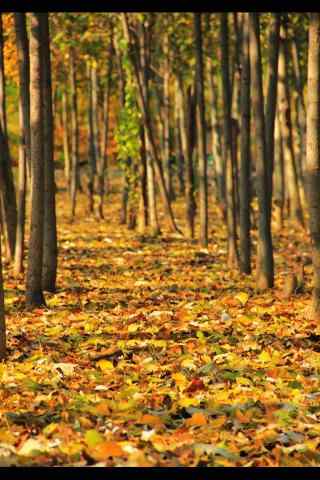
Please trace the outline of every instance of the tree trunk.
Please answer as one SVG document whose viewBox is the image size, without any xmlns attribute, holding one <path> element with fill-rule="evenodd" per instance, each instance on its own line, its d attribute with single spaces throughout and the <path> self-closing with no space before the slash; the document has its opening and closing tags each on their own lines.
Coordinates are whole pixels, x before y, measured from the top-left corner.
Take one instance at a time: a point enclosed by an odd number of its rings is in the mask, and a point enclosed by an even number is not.
<svg viewBox="0 0 320 480">
<path fill-rule="evenodd" d="M 71 219 L 73 220 L 75 216 L 76 206 L 76 198 L 77 192 L 79 185 L 79 133 L 78 116 L 77 93 L 77 85 L 75 61 L 75 53 L 72 47 L 70 50 L 70 79 L 71 101 L 71 142 L 72 146 L 71 151 L 71 176 L 70 185 L 71 207 Z"/>
<path fill-rule="evenodd" d="M 164 110 L 164 120 L 163 124 L 164 130 L 164 172 L 167 190 L 169 195 L 170 201 L 174 199 L 172 179 L 172 168 L 170 156 L 170 108 L 169 89 L 170 77 L 169 54 L 169 37 L 168 32 L 164 32 L 164 44 L 163 48 L 164 60 L 163 91 Z"/>
<path fill-rule="evenodd" d="M 18 198 L 17 223 L 14 269 L 15 276 L 23 272 L 24 245 L 25 223 L 26 197 L 26 167 L 30 162 L 30 101 L 29 92 L 30 82 L 29 59 L 29 46 L 26 27 L 26 18 L 25 13 L 14 13 L 16 40 L 18 56 L 19 76 L 19 119 L 20 133 L 19 156 Z"/>
<path fill-rule="evenodd" d="M 97 72 L 95 66 L 91 64 L 92 65 L 88 65 L 88 86 L 89 106 L 88 110 L 89 116 L 89 150 L 88 154 L 89 168 L 89 180 L 88 184 L 89 198 L 89 213 L 94 213 L 94 195 L 95 179 L 97 168 L 97 164 L 99 164 L 98 132 L 97 119 Z"/>
<path fill-rule="evenodd" d="M 211 139 L 215 181 L 216 185 L 216 196 L 221 208 L 222 214 L 225 215 L 225 210 L 224 169 L 221 142 L 221 129 L 218 120 L 217 95 L 214 74 L 214 68 L 211 59 L 209 59 L 209 87 L 210 109 L 211 131 Z"/>
<path fill-rule="evenodd" d="M 255 13 L 249 13 L 250 51 L 250 66 L 252 101 L 254 119 L 256 146 L 256 155 L 257 191 L 259 210 L 258 233 L 257 277 L 257 287 L 263 290 L 273 286 L 274 279 L 273 252 L 270 219 L 268 212 L 268 182 L 266 150 L 265 143 L 266 139 L 265 134 L 265 127 L 263 105 L 262 76 L 260 36 L 259 14 Z"/>
<path fill-rule="evenodd" d="M 274 179 L 275 218 L 276 228 L 280 231 L 282 230 L 284 223 L 284 215 L 285 193 L 284 168 L 284 164 L 282 140 L 279 121 L 279 112 L 276 113 L 275 130 L 274 157 L 275 158 Z"/>
<path fill-rule="evenodd" d="M 177 89 L 177 100 L 179 111 L 180 127 L 182 147 L 183 154 L 185 161 L 185 189 L 186 207 L 187 229 L 189 238 L 193 239 L 194 237 L 196 206 L 194 193 L 195 193 L 193 160 L 192 157 L 192 150 L 190 132 L 190 123 L 191 95 L 190 90 L 185 93 L 183 79 L 178 76 Z"/>
<path fill-rule="evenodd" d="M 204 96 L 204 79 L 203 64 L 202 41 L 202 37 L 201 14 L 195 12 L 194 19 L 196 66 L 196 84 L 197 88 L 198 120 L 199 164 L 199 205 L 200 227 L 200 243 L 202 247 L 207 248 L 208 244 L 208 189 L 207 166 L 206 135 L 205 105 Z"/>
<path fill-rule="evenodd" d="M 67 186 L 68 191 L 70 192 L 71 169 L 70 148 L 70 142 L 68 110 L 68 96 L 67 87 L 65 84 L 62 91 L 62 117 L 63 139 L 64 165 L 64 170 Z"/>
<path fill-rule="evenodd" d="M 308 56 L 308 88 L 307 101 L 306 162 L 305 181 L 308 199 L 310 219 L 309 222 L 312 245 L 313 277 L 314 286 L 313 293 L 312 314 L 315 320 L 320 320 L 320 191 L 319 187 L 320 183 L 320 144 L 319 140 L 320 118 L 319 114 L 320 110 L 320 13 L 310 13 L 309 35 Z"/>
<path fill-rule="evenodd" d="M 234 172 L 232 149 L 232 137 L 231 114 L 231 90 L 230 85 L 229 62 L 228 27 L 228 13 L 220 13 L 220 28 L 221 50 L 222 85 L 223 99 L 223 154 L 226 171 L 226 192 L 227 214 L 228 246 L 228 265 L 231 267 L 238 265 L 238 254 L 236 240 L 235 203 L 235 196 L 233 180 L 233 170 Z"/>
<path fill-rule="evenodd" d="M 46 15 L 42 13 L 30 13 L 31 26 L 30 33 L 30 129 L 31 151 L 31 221 L 29 242 L 28 263 L 26 293 L 26 304 L 30 307 L 37 307 L 45 304 L 42 288 L 43 241 L 44 217 L 44 158 L 43 118 L 42 111 L 43 100 L 42 89 L 42 67 L 41 44 L 41 16 Z"/>
<path fill-rule="evenodd" d="M 57 258 L 57 233 L 56 220 L 55 179 L 54 152 L 52 98 L 51 66 L 49 22 L 48 13 L 43 13 L 41 17 L 41 24 L 42 36 L 41 40 L 42 56 L 43 114 L 43 139 L 44 145 L 43 149 L 44 161 L 44 221 L 43 246 L 42 288 L 47 291 L 56 292 Z"/>
<path fill-rule="evenodd" d="M 149 110 L 146 103 L 143 93 L 143 77 L 140 71 L 137 57 L 133 49 L 134 47 L 127 16 L 127 14 L 123 12 L 122 17 L 125 36 L 129 44 L 129 48 L 133 65 L 138 88 L 138 99 L 140 108 L 143 118 L 143 120 L 150 147 L 152 158 L 157 175 L 159 179 L 159 186 L 166 213 L 168 217 L 170 227 L 172 231 L 180 233 L 175 221 L 169 198 L 167 189 L 165 183 L 162 164 L 160 157 L 159 158 L 157 147 L 155 142 L 153 129 Z"/>
<path fill-rule="evenodd" d="M 12 260 L 14 256 L 16 239 L 17 219 L 17 211 L 15 189 L 12 170 L 7 132 L 6 111 L 5 86 L 4 58 L 3 51 L 4 45 L 2 27 L 2 16 L 0 12 L 0 148 L 0 183 L 1 181 L 0 195 L 3 219 L 6 230 L 7 247 L 6 250 L 9 261 Z"/>
<path fill-rule="evenodd" d="M 285 46 L 286 38 L 284 26 L 281 24 L 280 33 L 279 64 L 279 82 L 278 86 L 280 123 L 281 133 L 283 140 L 285 166 L 286 168 L 286 179 L 288 187 L 288 191 L 290 202 L 290 215 L 292 220 L 296 221 L 303 226 L 304 222 L 299 189 L 297 172 L 294 154 L 292 135 L 291 110 L 290 108 L 289 89 L 287 81 L 288 72 L 286 63 Z"/>
<path fill-rule="evenodd" d="M 109 119 L 111 91 L 111 79 L 113 63 L 112 60 L 113 55 L 112 38 L 110 41 L 107 73 L 106 84 L 104 91 L 103 100 L 103 115 L 102 138 L 102 142 L 101 155 L 99 167 L 98 172 L 98 180 L 99 202 L 98 209 L 100 218 L 103 219 L 104 217 L 103 209 L 104 205 L 105 185 L 107 186 L 107 193 L 109 189 L 108 178 L 108 153 L 107 149 L 108 145 L 109 125 Z"/>
<path fill-rule="evenodd" d="M 305 162 L 306 154 L 306 111 L 304 99 L 303 86 L 302 80 L 301 69 L 299 61 L 298 52 L 297 42 L 296 38 L 292 38 L 291 43 L 291 49 L 293 69 L 296 92 L 297 92 L 297 111 L 298 113 L 297 118 L 299 138 L 299 142 L 300 164 L 303 171 Z"/>
<path fill-rule="evenodd" d="M 251 168 L 250 141 L 250 69 L 249 46 L 249 20 L 248 13 L 244 13 L 244 23 L 242 43 L 242 55 L 241 66 L 242 68 L 240 98 L 241 126 L 240 173 L 240 237 L 239 241 L 240 251 L 240 270 L 242 273 L 251 274 L 251 261 L 250 212 L 251 194 L 250 190 L 251 186 L 250 176 Z"/>
<path fill-rule="evenodd" d="M 272 23 L 270 27 L 269 40 L 268 82 L 267 87 L 267 95 L 265 109 L 265 131 L 266 139 L 265 143 L 267 167 L 268 189 L 268 208 L 269 222 L 271 222 L 272 202 L 273 179 L 274 161 L 274 140 L 275 120 L 277 100 L 278 68 L 280 21 L 280 15 L 276 13 L 272 15 Z"/>
<path fill-rule="evenodd" d="M 145 134 L 144 129 L 141 125 L 140 133 L 141 145 L 141 162 L 139 166 L 140 170 L 139 178 L 140 184 L 139 206 L 138 225 L 138 229 L 139 233 L 143 235 L 145 231 L 148 224 L 148 208 L 147 177 L 147 162 L 146 155 Z"/>
</svg>

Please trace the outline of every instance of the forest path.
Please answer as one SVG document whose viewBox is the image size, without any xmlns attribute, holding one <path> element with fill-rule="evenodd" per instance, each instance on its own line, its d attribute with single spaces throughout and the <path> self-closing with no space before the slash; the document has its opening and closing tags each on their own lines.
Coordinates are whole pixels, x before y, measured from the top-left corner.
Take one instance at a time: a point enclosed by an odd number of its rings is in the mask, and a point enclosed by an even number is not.
<svg viewBox="0 0 320 480">
<path fill-rule="evenodd" d="M 2 464 L 86 465 L 95 464 L 143 466 L 239 465 L 310 465 L 320 462 L 316 450 L 319 435 L 318 408 L 320 352 L 319 343 L 320 328 L 305 318 L 304 311 L 310 300 L 310 292 L 285 301 L 278 295 L 283 273 L 296 254 L 304 251 L 304 234 L 289 230 L 289 238 L 276 238 L 277 289 L 263 294 L 255 291 L 254 277 L 244 277 L 228 271 L 225 260 L 225 232 L 216 210 L 210 212 L 211 240 L 208 252 L 201 252 L 197 244 L 167 235 L 157 239 L 143 239 L 118 224 L 120 195 L 114 193 L 106 202 L 104 222 L 87 216 L 85 195 L 79 196 L 79 213 L 75 222 L 70 225 L 67 195 L 60 192 L 57 197 L 59 248 L 58 293 L 46 296 L 48 308 L 26 313 L 23 307 L 23 282 L 18 282 L 6 271 L 6 291 L 9 355 L 7 362 L 0 365 L 1 382 L 0 451 Z M 181 225 L 184 215 L 181 198 L 175 207 Z"/>
</svg>

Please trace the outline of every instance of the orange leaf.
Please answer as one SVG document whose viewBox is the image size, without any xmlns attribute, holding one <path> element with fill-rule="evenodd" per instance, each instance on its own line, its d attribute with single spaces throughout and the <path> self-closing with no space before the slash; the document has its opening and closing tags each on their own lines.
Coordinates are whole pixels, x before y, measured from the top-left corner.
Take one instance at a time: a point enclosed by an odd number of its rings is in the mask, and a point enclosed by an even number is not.
<svg viewBox="0 0 320 480">
<path fill-rule="evenodd" d="M 117 457 L 126 455 L 120 445 L 116 442 L 108 441 L 106 441 L 96 445 L 94 448 L 89 448 L 88 452 L 94 459 L 98 461 L 102 461 L 108 458 L 109 457 Z"/>
<path fill-rule="evenodd" d="M 207 418 L 203 413 L 199 412 L 198 413 L 194 413 L 191 418 L 188 418 L 185 422 L 186 425 L 189 426 L 199 426 L 206 425 L 207 423 Z"/>
<path fill-rule="evenodd" d="M 252 415 L 252 413 L 250 412 L 243 413 L 238 409 L 237 408 L 235 415 L 236 419 L 241 423 L 246 423 L 250 422 Z"/>
<path fill-rule="evenodd" d="M 142 416 L 139 422 L 141 424 L 149 425 L 154 426 L 162 426 L 163 424 L 161 420 L 158 416 L 149 414 L 146 414 Z"/>
</svg>

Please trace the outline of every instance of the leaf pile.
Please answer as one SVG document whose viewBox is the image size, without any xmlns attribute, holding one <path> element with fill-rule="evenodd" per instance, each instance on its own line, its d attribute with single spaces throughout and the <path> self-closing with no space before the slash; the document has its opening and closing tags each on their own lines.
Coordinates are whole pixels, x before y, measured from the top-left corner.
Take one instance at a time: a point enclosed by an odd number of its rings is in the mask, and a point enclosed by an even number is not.
<svg viewBox="0 0 320 480">
<path fill-rule="evenodd" d="M 242 277 L 237 273 L 228 271 L 225 262 L 225 231 L 217 211 L 212 211 L 212 239 L 208 251 L 200 251 L 195 243 L 166 234 L 160 239 L 141 238 L 118 224 L 119 196 L 114 194 L 108 206 L 108 221 L 99 222 L 87 216 L 83 196 L 77 221 L 70 225 L 64 206 L 67 201 L 65 193 L 58 193 L 59 256 L 58 292 L 47 296 L 48 308 L 29 312 L 24 309 L 24 284 L 13 279 L 10 271 L 6 271 L 6 297 L 9 349 L 8 359 L 0 365 L 0 465 L 213 466 L 289 466 L 318 465 L 320 461 L 320 327 L 311 322 L 305 312 L 310 300 L 310 292 L 284 300 L 279 293 L 285 270 L 292 267 L 293 255 L 308 248 L 304 233 L 288 230 L 287 236 L 275 236 L 277 275 L 275 290 L 263 294 L 256 291 L 254 277 Z M 181 220 L 184 214 L 182 206 L 177 206 Z"/>
</svg>

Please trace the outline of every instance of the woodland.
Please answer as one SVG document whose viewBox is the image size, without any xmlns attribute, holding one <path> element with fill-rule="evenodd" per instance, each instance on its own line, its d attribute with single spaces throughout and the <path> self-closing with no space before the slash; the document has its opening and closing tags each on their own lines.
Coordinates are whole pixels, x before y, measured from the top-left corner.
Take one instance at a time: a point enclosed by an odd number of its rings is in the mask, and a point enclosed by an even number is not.
<svg viewBox="0 0 320 480">
<path fill-rule="evenodd" d="M 0 466 L 233 467 L 320 466 L 320 14 L 307 12 L 137 13 L 34 13 L 0 12 Z"/>
</svg>

